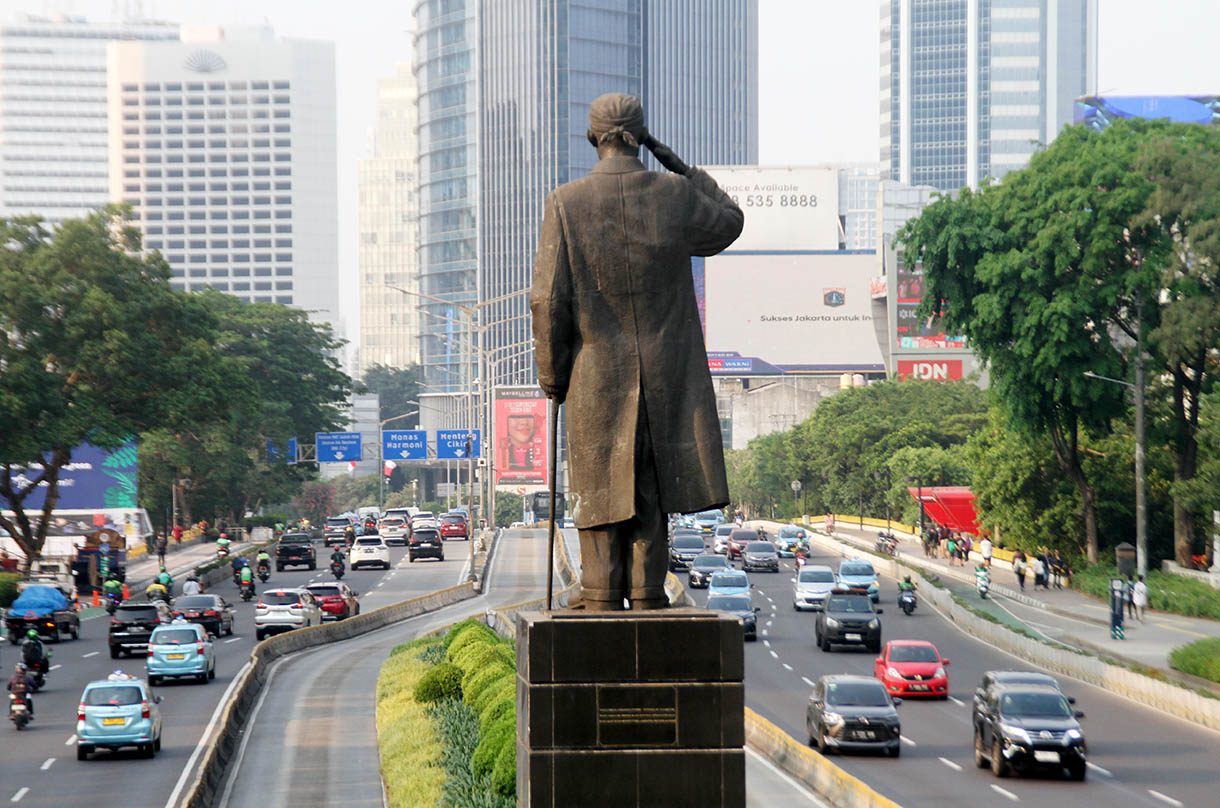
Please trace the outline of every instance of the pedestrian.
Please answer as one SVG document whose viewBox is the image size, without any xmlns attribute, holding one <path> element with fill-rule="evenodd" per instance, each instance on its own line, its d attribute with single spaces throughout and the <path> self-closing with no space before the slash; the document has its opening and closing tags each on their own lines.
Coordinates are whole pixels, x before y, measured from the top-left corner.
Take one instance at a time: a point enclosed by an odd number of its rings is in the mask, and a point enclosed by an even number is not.
<svg viewBox="0 0 1220 808">
<path fill-rule="evenodd" d="M 1134 586 L 1133 593 L 1133 602 L 1135 606 L 1138 620 L 1142 623 L 1144 619 L 1144 614 L 1148 600 L 1148 591 L 1143 575 L 1140 575 Z"/>
<path fill-rule="evenodd" d="M 165 561 L 165 557 L 167 549 L 167 539 L 164 530 L 158 532 L 154 543 L 156 553 L 158 557 L 160 566 L 164 567 Z"/>
<path fill-rule="evenodd" d="M 1060 551 L 1056 548 L 1051 559 L 1054 583 L 1055 588 L 1062 589 L 1062 580 L 1064 573 L 1066 563 L 1062 556 Z"/>
<path fill-rule="evenodd" d="M 950 567 L 954 566 L 954 561 L 957 557 L 957 546 L 955 538 L 951 535 L 950 535 L 947 542 L 947 549 L 949 564 Z"/>
<path fill-rule="evenodd" d="M 992 565 L 993 546 L 990 540 L 985 535 L 979 544 L 979 550 L 982 557 L 984 566 L 989 570 Z"/>
<path fill-rule="evenodd" d="M 1028 567 L 1024 553 L 1018 549 L 1014 554 L 1013 563 L 1013 569 L 1017 579 L 1019 587 L 1022 591 L 1025 589 L 1025 580 Z"/>
<path fill-rule="evenodd" d="M 1129 576 L 1124 589 L 1124 594 L 1127 606 L 1127 614 L 1128 618 L 1134 618 L 1136 614 L 1135 602 L 1134 598 L 1135 582 L 1134 576 Z"/>
<path fill-rule="evenodd" d="M 1034 586 L 1036 592 L 1040 585 L 1045 591 L 1047 588 L 1047 569 L 1044 555 L 1036 555 L 1033 562 L 1034 576 L 1035 577 Z"/>
<path fill-rule="evenodd" d="M 969 555 L 973 547 L 973 540 L 969 535 L 961 536 L 960 551 L 963 564 L 969 559 Z"/>
<path fill-rule="evenodd" d="M 176 545 L 180 544 L 184 530 L 180 524 L 175 523 L 172 530 L 172 537 Z"/>
</svg>

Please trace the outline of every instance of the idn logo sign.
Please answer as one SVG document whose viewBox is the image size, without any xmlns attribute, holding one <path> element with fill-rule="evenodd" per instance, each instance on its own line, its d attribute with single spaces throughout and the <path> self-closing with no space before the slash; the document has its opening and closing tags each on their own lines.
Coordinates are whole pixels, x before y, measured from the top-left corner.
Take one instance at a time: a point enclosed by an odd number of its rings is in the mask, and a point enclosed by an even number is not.
<svg viewBox="0 0 1220 808">
<path fill-rule="evenodd" d="M 918 380 L 935 381 L 956 380 L 962 378 L 962 360 L 899 360 L 897 369 L 899 378 L 904 379 L 912 378 Z"/>
</svg>

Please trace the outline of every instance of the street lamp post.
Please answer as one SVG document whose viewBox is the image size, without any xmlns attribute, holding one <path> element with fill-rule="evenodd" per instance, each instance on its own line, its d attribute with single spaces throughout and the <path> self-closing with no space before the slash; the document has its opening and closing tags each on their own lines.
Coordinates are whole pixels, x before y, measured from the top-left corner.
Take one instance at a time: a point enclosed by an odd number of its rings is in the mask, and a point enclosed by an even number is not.
<svg viewBox="0 0 1220 808">
<path fill-rule="evenodd" d="M 1147 575 L 1147 534 L 1146 479 L 1145 468 L 1146 456 L 1145 419 L 1145 371 L 1142 353 L 1142 340 L 1137 340 L 1137 349 L 1134 365 L 1135 383 L 1086 371 L 1082 374 L 1088 378 L 1110 382 L 1134 389 L 1135 425 L 1135 475 L 1136 515 L 1136 539 L 1137 571 L 1140 576 Z"/>
<path fill-rule="evenodd" d="M 888 497 L 891 487 L 891 470 L 887 467 L 882 471 L 878 471 L 874 472 L 874 479 L 880 482 L 884 473 L 885 487 L 885 494 L 884 498 L 885 502 L 886 510 L 887 532 L 892 532 L 891 517 L 891 511 Z"/>
<path fill-rule="evenodd" d="M 924 502 L 922 492 L 922 476 L 905 476 L 907 482 L 917 482 L 917 495 L 919 506 L 919 528 L 921 541 L 924 539 L 925 531 L 924 525 L 925 523 L 925 513 Z"/>
</svg>

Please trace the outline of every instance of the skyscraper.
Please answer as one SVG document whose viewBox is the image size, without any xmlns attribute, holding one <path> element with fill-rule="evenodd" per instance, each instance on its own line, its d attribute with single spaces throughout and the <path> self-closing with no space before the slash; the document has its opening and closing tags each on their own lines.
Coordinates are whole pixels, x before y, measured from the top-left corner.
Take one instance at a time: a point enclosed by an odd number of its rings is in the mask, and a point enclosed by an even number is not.
<svg viewBox="0 0 1220 808">
<path fill-rule="evenodd" d="M 585 137 L 588 106 L 600 94 L 616 90 L 641 96 L 651 131 L 693 165 L 757 163 L 757 0 L 504 0 L 492 4 L 465 0 L 425 0 L 417 5 L 416 70 L 420 85 L 421 291 L 465 304 L 508 298 L 482 307 L 477 316 L 483 331 L 479 347 L 491 385 L 533 383 L 535 373 L 526 300 L 546 193 L 558 185 L 584 176 L 598 159 Z M 430 301 L 421 324 L 424 380 L 433 390 L 466 391 L 471 380 L 461 311 Z"/>
<path fill-rule="evenodd" d="M 1072 118 L 1074 98 L 1095 91 L 1097 68 L 1097 0 L 882 0 L 880 21 L 881 73 L 880 155 L 882 178 L 952 190 L 1023 167 L 1040 144 L 1049 143 Z"/>
<path fill-rule="evenodd" d="M 53 18 L 25 17 L 0 24 L 0 70 L 5 88 L 0 95 L 0 217 L 37 214 L 51 224 L 85 215 L 110 201 L 108 182 L 107 87 L 107 42 L 111 40 L 177 40 L 179 25 L 156 21 L 132 21 L 97 23 L 61 15 Z"/>
<path fill-rule="evenodd" d="M 149 250 L 161 250 L 173 270 L 172 285 L 182 289 L 214 288 L 247 300 L 288 304 L 317 313 L 313 316 L 338 328 L 337 186 L 334 46 L 328 42 L 276 39 L 270 27 L 183 28 L 181 42 L 116 42 L 109 45 L 110 197 L 130 203 Z"/>
<path fill-rule="evenodd" d="M 360 369 L 377 363 L 400 368 L 419 362 L 419 299 L 388 289 L 387 285 L 418 292 L 417 237 L 418 200 L 416 188 L 417 143 L 416 132 L 416 82 L 410 64 L 399 63 L 395 75 L 378 79 L 376 121 L 372 142 L 372 156 L 359 162 L 359 253 Z"/>
</svg>

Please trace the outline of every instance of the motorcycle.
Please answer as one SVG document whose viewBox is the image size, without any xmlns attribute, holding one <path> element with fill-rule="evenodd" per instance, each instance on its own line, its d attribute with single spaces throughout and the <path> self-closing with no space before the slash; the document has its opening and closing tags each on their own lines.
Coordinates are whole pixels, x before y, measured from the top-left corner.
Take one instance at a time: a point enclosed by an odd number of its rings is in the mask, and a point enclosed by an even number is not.
<svg viewBox="0 0 1220 808">
<path fill-rule="evenodd" d="M 247 582 L 240 585 L 241 590 L 240 594 L 243 601 L 250 601 L 255 595 L 253 582 Z"/>
<path fill-rule="evenodd" d="M 32 719 L 27 701 L 25 699 L 10 693 L 9 698 L 10 706 L 9 717 L 18 731 L 23 730 Z"/>
<path fill-rule="evenodd" d="M 217 559 L 222 560 L 226 559 L 229 555 L 229 551 L 228 547 L 222 546 L 217 548 Z"/>
<path fill-rule="evenodd" d="M 917 603 L 917 599 L 915 591 L 905 590 L 900 593 L 899 600 L 899 606 L 906 616 L 910 616 L 916 607 Z"/>
<path fill-rule="evenodd" d="M 270 565 L 266 562 L 259 562 L 257 569 L 257 576 L 261 582 L 267 582 L 270 576 Z"/>
<path fill-rule="evenodd" d="M 345 570 L 345 566 L 342 562 L 334 561 L 330 565 L 330 569 L 337 581 L 343 577 Z"/>
<path fill-rule="evenodd" d="M 878 553 L 892 556 L 896 556 L 898 547 L 897 539 L 891 534 L 883 532 L 878 535 L 875 545 L 875 549 Z"/>
<path fill-rule="evenodd" d="M 122 596 L 118 593 L 108 593 L 105 597 L 105 609 L 107 613 L 111 615 L 115 614 L 117 607 L 122 601 Z"/>
<path fill-rule="evenodd" d="M 976 588 L 980 597 L 984 599 L 988 596 L 990 585 L 989 575 L 984 572 L 983 574 L 976 573 Z"/>
</svg>

